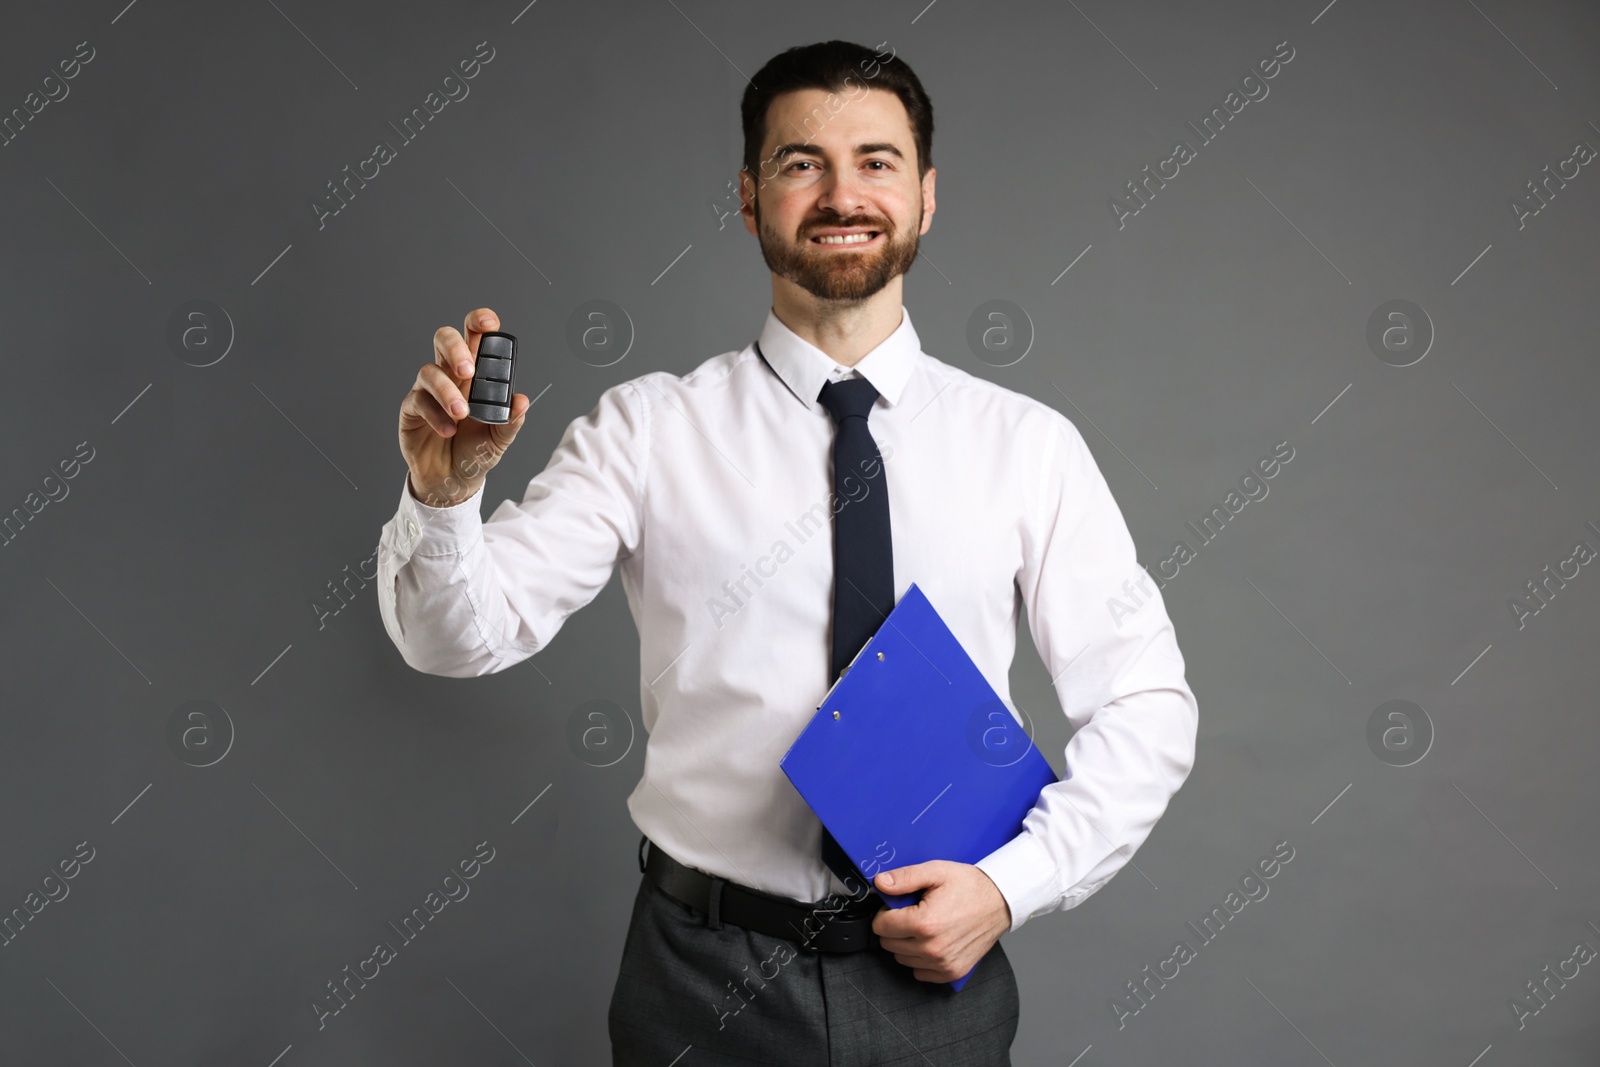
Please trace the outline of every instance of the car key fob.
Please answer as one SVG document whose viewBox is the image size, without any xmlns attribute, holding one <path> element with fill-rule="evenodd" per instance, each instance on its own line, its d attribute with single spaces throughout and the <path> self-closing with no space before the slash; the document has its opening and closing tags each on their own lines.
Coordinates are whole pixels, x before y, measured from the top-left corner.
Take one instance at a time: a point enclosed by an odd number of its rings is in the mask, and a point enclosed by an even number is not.
<svg viewBox="0 0 1600 1067">
<path fill-rule="evenodd" d="M 482 423 L 504 424 L 510 421 L 513 374 L 516 344 L 516 338 L 511 334 L 498 331 L 483 332 L 480 338 L 468 400 L 468 415 Z"/>
</svg>

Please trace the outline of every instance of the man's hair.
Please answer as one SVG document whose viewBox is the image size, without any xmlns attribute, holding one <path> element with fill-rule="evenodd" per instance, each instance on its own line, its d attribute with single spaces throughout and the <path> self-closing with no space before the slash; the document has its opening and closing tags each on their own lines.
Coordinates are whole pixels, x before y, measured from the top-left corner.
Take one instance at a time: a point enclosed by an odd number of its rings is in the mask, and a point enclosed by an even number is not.
<svg viewBox="0 0 1600 1067">
<path fill-rule="evenodd" d="M 777 172 L 763 174 L 767 162 L 759 158 L 766 133 L 767 110 L 772 100 L 781 94 L 804 89 L 819 89 L 838 94 L 857 95 L 865 89 L 880 89 L 895 93 L 906 111 L 913 134 L 919 179 L 932 167 L 933 107 L 916 73 L 891 51 L 886 55 L 849 41 L 833 40 L 789 48 L 768 60 L 745 90 L 740 104 L 744 144 L 744 167 L 760 187 Z M 815 125 L 801 127 L 806 138 L 813 134 L 833 116 L 827 108 L 818 107 L 801 122 Z"/>
</svg>

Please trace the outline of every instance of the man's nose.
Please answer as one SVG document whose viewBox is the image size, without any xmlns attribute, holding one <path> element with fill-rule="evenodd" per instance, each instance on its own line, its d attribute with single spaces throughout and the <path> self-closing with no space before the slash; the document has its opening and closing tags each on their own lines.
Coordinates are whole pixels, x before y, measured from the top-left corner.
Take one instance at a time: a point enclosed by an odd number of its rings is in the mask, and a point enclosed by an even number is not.
<svg viewBox="0 0 1600 1067">
<path fill-rule="evenodd" d="M 867 204 L 862 190 L 852 174 L 835 171 L 824 177 L 819 190 L 818 206 L 845 218 L 861 212 Z"/>
</svg>

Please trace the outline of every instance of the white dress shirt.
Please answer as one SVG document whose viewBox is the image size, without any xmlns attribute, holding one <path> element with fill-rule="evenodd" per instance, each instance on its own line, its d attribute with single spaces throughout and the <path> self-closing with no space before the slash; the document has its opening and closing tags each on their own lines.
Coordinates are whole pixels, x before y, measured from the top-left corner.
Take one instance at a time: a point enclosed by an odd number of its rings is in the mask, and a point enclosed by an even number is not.
<svg viewBox="0 0 1600 1067">
<path fill-rule="evenodd" d="M 681 862 L 732 881 L 807 902 L 844 889 L 819 856 L 820 824 L 778 765 L 828 690 L 832 601 L 832 419 L 816 395 L 845 369 L 786 327 L 769 308 L 759 344 L 712 357 L 683 377 L 658 370 L 605 389 L 591 413 L 570 422 L 547 467 L 482 521 L 481 492 L 453 508 L 426 507 L 402 484 L 398 513 L 381 529 L 378 582 L 381 618 L 407 665 L 426 673 L 466 678 L 506 669 L 546 648 L 570 615 L 598 595 L 617 565 L 641 642 L 640 712 L 648 735 L 642 779 L 626 801 L 637 828 Z M 1137 564 L 1134 543 L 1093 457 L 1074 424 L 1048 405 L 960 370 L 924 353 L 905 309 L 899 327 L 854 368 L 880 392 L 867 423 L 883 456 L 890 505 L 895 597 L 916 581 L 1008 707 L 1009 677 L 1021 609 L 1074 734 L 1064 750 L 1068 777 L 1044 789 L 1017 836 L 979 862 L 1009 904 L 1013 930 L 1037 914 L 1073 907 L 1110 880 L 1143 842 L 1192 767 L 1198 710 L 1160 593 Z M 1112 596 L 1136 611 L 1108 611 Z"/>
</svg>

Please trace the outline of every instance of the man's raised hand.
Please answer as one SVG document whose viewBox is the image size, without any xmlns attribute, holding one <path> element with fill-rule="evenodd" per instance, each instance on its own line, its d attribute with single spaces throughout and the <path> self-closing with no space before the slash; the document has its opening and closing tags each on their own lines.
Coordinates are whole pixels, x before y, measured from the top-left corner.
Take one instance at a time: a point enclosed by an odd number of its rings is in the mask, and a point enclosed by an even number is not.
<svg viewBox="0 0 1600 1067">
<path fill-rule="evenodd" d="M 519 431 L 531 402 L 525 394 L 512 394 L 509 422 L 499 425 L 482 423 L 467 416 L 467 399 L 481 333 L 499 329 L 499 320 L 492 310 L 483 307 L 467 314 L 462 331 L 442 326 L 433 337 L 434 360 L 419 369 L 415 382 L 400 406 L 398 435 L 401 451 L 408 465 L 410 491 L 420 502 L 433 507 L 447 507 L 463 502 L 475 494 Z"/>
</svg>

